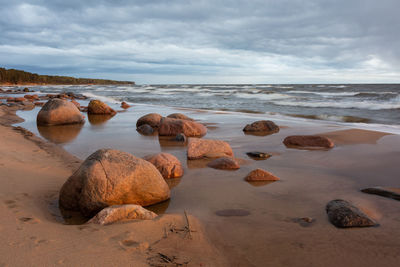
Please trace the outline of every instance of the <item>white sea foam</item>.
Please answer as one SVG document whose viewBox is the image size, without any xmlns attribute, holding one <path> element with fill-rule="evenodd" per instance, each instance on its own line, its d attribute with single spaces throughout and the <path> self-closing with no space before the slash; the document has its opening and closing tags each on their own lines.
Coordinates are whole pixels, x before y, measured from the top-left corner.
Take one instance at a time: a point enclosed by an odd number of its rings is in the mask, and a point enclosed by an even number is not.
<svg viewBox="0 0 400 267">
<path fill-rule="evenodd" d="M 325 108 L 332 107 L 330 108 L 360 109 L 375 110 L 400 109 L 400 102 L 398 101 L 377 102 L 367 101 L 334 101 L 336 102 L 330 101 L 306 102 L 302 101 L 272 101 L 273 104 L 284 106 L 312 107 L 313 108 Z"/>
<path fill-rule="evenodd" d="M 274 100 L 280 99 L 284 99 L 293 98 L 293 96 L 290 96 L 286 94 L 275 93 L 263 94 L 254 94 L 238 93 L 234 95 L 239 98 L 244 98 L 249 99 L 249 98 L 253 99 L 257 99 L 269 101 Z"/>
<path fill-rule="evenodd" d="M 85 96 L 90 98 L 97 99 L 104 102 L 111 103 L 118 103 L 121 101 L 118 101 L 115 99 L 111 97 L 97 95 L 90 92 L 83 92 L 85 93 L 81 93 Z"/>
<path fill-rule="evenodd" d="M 362 92 L 324 92 L 308 91 L 304 91 L 298 90 L 300 91 L 295 90 L 292 90 L 287 92 L 287 93 L 300 94 L 311 94 L 325 96 L 354 96 Z"/>
</svg>

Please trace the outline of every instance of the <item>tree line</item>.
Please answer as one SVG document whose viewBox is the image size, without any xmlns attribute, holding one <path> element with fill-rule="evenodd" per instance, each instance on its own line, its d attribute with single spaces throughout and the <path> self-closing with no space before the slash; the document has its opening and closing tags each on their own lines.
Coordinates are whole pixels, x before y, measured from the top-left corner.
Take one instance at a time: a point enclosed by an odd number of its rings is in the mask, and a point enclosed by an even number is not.
<svg viewBox="0 0 400 267">
<path fill-rule="evenodd" d="M 0 68 L 0 84 L 4 84 L 8 83 L 17 85 L 20 84 L 48 84 L 63 85 L 86 84 L 100 84 L 104 85 L 125 84 L 135 84 L 134 82 L 128 81 L 118 81 L 102 79 L 78 78 L 71 77 L 65 76 L 60 76 L 40 75 L 20 70 Z"/>
</svg>

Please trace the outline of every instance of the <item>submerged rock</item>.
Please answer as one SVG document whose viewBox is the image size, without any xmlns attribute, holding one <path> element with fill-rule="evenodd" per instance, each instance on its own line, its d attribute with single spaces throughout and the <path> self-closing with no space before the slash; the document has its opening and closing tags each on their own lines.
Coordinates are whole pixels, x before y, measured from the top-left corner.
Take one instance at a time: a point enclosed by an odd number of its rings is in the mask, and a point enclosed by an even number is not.
<svg viewBox="0 0 400 267">
<path fill-rule="evenodd" d="M 370 188 L 362 189 L 361 191 L 365 193 L 379 195 L 384 197 L 391 198 L 396 200 L 400 200 L 400 188 L 381 187 L 374 187 Z"/>
<path fill-rule="evenodd" d="M 326 137 L 321 136 L 309 135 L 299 135 L 297 136 L 289 136 L 285 138 L 283 142 L 287 147 L 294 148 L 332 148 L 335 146 L 334 145 L 333 141 Z"/>
<path fill-rule="evenodd" d="M 160 136 L 175 136 L 180 133 L 183 133 L 185 136 L 190 137 L 199 137 L 204 136 L 207 132 L 207 128 L 203 125 L 199 123 L 193 121 L 178 119 L 166 118 L 162 118 L 160 122 L 160 123 L 158 131 Z"/>
<path fill-rule="evenodd" d="M 100 149 L 88 157 L 79 168 L 65 183 L 61 189 L 59 200 L 60 206 L 67 210 L 80 210 L 82 214 L 88 217 L 92 216 L 107 206 L 126 204 L 135 204 L 143 206 L 151 205 L 165 200 L 170 197 L 170 189 L 158 170 L 150 163 L 144 160 L 122 151 L 107 149 Z"/>
<path fill-rule="evenodd" d="M 183 170 L 181 162 L 173 155 L 168 153 L 159 153 L 157 154 L 147 156 L 143 158 L 148 161 L 154 165 L 159 171 L 162 174 L 163 178 L 178 178 L 182 176 L 183 174 Z"/>
<path fill-rule="evenodd" d="M 240 166 L 236 160 L 230 157 L 220 157 L 222 158 L 218 158 L 208 163 L 207 166 L 215 169 L 226 170 L 236 170 L 240 168 Z"/>
<path fill-rule="evenodd" d="M 113 109 L 103 102 L 99 100 L 91 100 L 89 103 L 87 112 L 89 113 L 87 114 L 105 114 L 112 115 L 116 114 L 115 110 Z"/>
<path fill-rule="evenodd" d="M 338 199 L 337 200 L 333 200 L 328 203 L 326 207 L 326 211 L 329 219 L 332 224 L 339 228 L 360 227 L 365 227 L 376 226 L 378 225 L 374 220 L 370 218 L 359 209 L 348 202 L 344 200 Z"/>
<path fill-rule="evenodd" d="M 152 135 L 154 132 L 154 130 L 151 126 L 147 124 L 144 124 L 140 126 L 136 129 L 140 134 L 145 135 Z"/>
<path fill-rule="evenodd" d="M 245 178 L 245 180 L 249 182 L 260 181 L 275 181 L 280 180 L 280 179 L 271 173 L 262 169 L 258 168 L 250 172 Z"/>
<path fill-rule="evenodd" d="M 121 104 L 121 108 L 126 109 L 130 108 L 131 106 L 125 102 L 122 102 Z"/>
<path fill-rule="evenodd" d="M 226 157 L 233 157 L 233 152 L 229 144 L 226 142 L 219 140 L 202 139 L 196 138 L 191 138 L 189 139 L 187 155 L 188 159 L 212 158 Z"/>
<path fill-rule="evenodd" d="M 39 112 L 37 116 L 37 125 L 60 125 L 67 124 L 84 123 L 84 117 L 76 106 L 72 103 L 66 100 L 56 99 L 51 99 L 45 104 Z"/>
<path fill-rule="evenodd" d="M 125 205 L 116 205 L 105 208 L 98 213 L 90 220 L 87 222 L 90 223 L 104 225 L 112 224 L 113 223 L 126 221 L 133 220 L 151 220 L 157 217 L 157 214 L 142 207 L 142 206 L 131 204 Z"/>
<path fill-rule="evenodd" d="M 171 140 L 179 142 L 186 142 L 187 140 L 187 136 L 186 138 L 185 134 L 181 133 L 178 134 Z"/>
<path fill-rule="evenodd" d="M 266 135 L 269 134 L 271 134 L 279 132 L 279 126 L 277 126 L 274 122 L 267 120 L 260 120 L 262 121 L 257 121 L 247 125 L 244 127 L 243 131 L 249 133 L 262 133 Z"/>
<path fill-rule="evenodd" d="M 152 113 L 145 115 L 138 119 L 136 126 L 137 128 L 141 126 L 142 125 L 147 124 L 151 126 L 153 128 L 158 128 L 162 117 L 160 114 L 155 113 Z"/>
</svg>

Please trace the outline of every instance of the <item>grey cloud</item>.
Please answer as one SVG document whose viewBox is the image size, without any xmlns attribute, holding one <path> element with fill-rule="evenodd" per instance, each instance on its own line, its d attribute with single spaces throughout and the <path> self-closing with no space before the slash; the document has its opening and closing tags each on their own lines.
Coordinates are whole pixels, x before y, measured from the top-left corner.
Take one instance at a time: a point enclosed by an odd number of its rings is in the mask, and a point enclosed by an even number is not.
<svg viewBox="0 0 400 267">
<path fill-rule="evenodd" d="M 174 75 L 202 75 L 206 80 L 208 76 L 244 74 L 269 77 L 279 70 L 287 72 L 317 70 L 329 77 L 331 73 L 344 71 L 377 72 L 387 71 L 398 73 L 400 69 L 400 37 L 397 33 L 400 20 L 396 13 L 400 8 L 400 2 L 393 0 L 372 1 L 368 0 L 339 1 L 323 0 L 302 1 L 298 0 L 230 1 L 123 1 L 74 1 L 47 0 L 17 1 L 0 1 L 1 6 L 6 7 L 0 10 L 0 61 L 7 66 L 22 66 L 39 70 L 52 69 L 67 73 L 86 73 L 90 75 L 105 73 L 117 77 L 125 73 Z"/>
</svg>

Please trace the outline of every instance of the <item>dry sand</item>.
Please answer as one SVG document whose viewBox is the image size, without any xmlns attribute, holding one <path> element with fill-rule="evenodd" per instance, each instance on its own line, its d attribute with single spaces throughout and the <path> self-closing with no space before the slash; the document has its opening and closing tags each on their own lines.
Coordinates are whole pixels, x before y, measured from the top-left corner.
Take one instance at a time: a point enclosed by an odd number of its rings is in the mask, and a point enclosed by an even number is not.
<svg viewBox="0 0 400 267">
<path fill-rule="evenodd" d="M 179 263 L 189 259 L 192 266 L 397 266 L 400 259 L 400 206 L 398 201 L 359 192 L 361 188 L 372 186 L 400 187 L 399 179 L 400 137 L 378 132 L 321 125 L 314 126 L 288 123 L 278 134 L 262 137 L 242 134 L 242 127 L 256 119 L 238 118 L 231 114 L 219 114 L 186 110 L 186 114 L 210 125 L 206 138 L 224 139 L 231 144 L 236 157 L 246 160 L 238 171 L 223 171 L 206 168 L 207 161 L 187 161 L 185 147 L 160 139 L 156 136 L 143 137 L 127 126 L 146 111 L 161 112 L 155 108 L 135 107 L 101 124 L 89 124 L 76 131 L 46 131 L 42 136 L 54 142 L 65 143 L 64 147 L 82 159 L 100 147 L 106 146 L 130 152 L 140 157 L 161 151 L 175 154 L 184 164 L 184 178 L 169 181 L 173 187 L 170 201 L 151 209 L 166 210 L 168 214 L 155 221 L 126 223 L 104 227 L 88 225 L 62 225 L 56 218 L 60 215 L 56 206 L 58 191 L 62 184 L 76 166 L 79 160 L 52 145 L 35 137 L 1 126 L 0 159 L 1 183 L 5 185 L 0 188 L 1 210 L 6 216 L 0 217 L 0 233 L 5 241 L 0 247 L 1 262 L 13 266 L 32 265 L 99 266 L 146 266 L 176 256 Z M 381 224 L 378 228 L 338 229 L 329 223 L 325 211 L 326 202 L 338 198 L 345 199 L 358 206 Z M 315 151 L 288 149 L 281 142 L 288 135 L 321 133 L 333 139 L 337 145 L 333 150 Z M 254 168 L 263 168 L 280 177 L 280 181 L 263 185 L 249 184 L 242 179 Z M 183 209 L 196 217 L 189 217 L 194 229 L 193 240 L 187 238 L 187 233 L 181 231 L 186 225 Z M 271 153 L 272 157 L 266 160 L 251 160 L 245 153 L 253 150 Z M 312 217 L 312 224 L 301 223 L 301 217 Z M 164 266 L 178 266 L 164 262 Z M 165 228 L 170 235 L 165 238 Z"/>
</svg>

